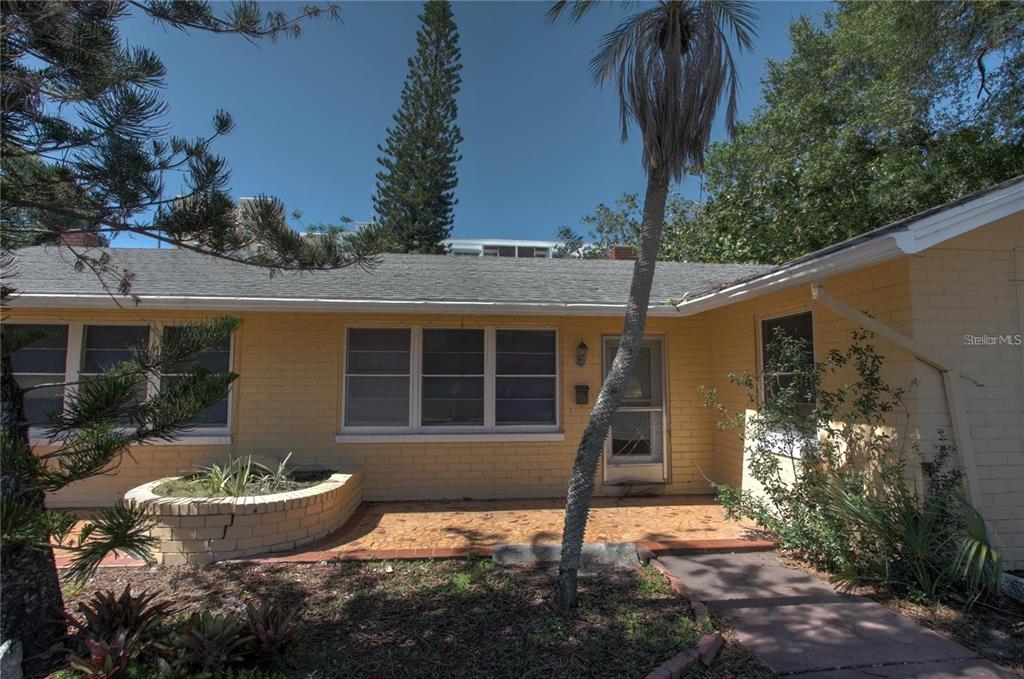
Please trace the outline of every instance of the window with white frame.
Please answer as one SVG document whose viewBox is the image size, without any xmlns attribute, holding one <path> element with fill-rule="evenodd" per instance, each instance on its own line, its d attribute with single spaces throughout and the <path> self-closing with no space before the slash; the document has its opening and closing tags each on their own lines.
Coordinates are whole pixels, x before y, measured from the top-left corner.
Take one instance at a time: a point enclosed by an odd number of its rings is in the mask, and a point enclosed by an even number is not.
<svg viewBox="0 0 1024 679">
<path fill-rule="evenodd" d="M 26 330 L 44 330 L 48 335 L 13 353 L 11 357 L 14 378 L 24 393 L 24 407 L 26 419 L 30 426 L 44 425 L 49 413 L 63 410 L 64 386 L 41 386 L 65 381 L 68 329 L 66 325 L 9 325 L 8 327 Z"/>
<path fill-rule="evenodd" d="M 408 427 L 410 419 L 411 337 L 410 329 L 374 329 L 350 328 L 347 333 L 345 383 L 345 427 Z"/>
<path fill-rule="evenodd" d="M 64 408 L 64 388 L 59 386 L 36 389 L 38 385 L 50 383 L 69 383 L 86 382 L 120 363 L 131 359 L 134 351 L 145 351 L 150 343 L 151 327 L 144 325 L 70 324 L 16 325 L 27 328 L 44 328 L 50 335 L 12 354 L 15 378 L 23 389 L 30 389 L 25 394 L 26 416 L 31 426 L 40 427 L 45 425 L 46 415 Z M 194 364 L 200 364 L 216 372 L 227 372 L 230 368 L 231 338 L 226 338 L 217 345 L 199 355 L 186 364 L 173 367 L 160 379 L 173 381 L 189 371 Z M 193 424 L 196 430 L 227 429 L 229 404 L 226 397 L 195 417 Z M 176 327 L 166 327 L 162 331 L 168 335 L 177 331 Z M 140 391 L 139 399 L 145 398 L 145 391 Z"/>
<path fill-rule="evenodd" d="M 149 343 L 149 326 L 121 325 L 87 325 L 83 327 L 82 352 L 78 378 L 81 381 L 87 381 L 119 364 L 131 359 L 134 352 L 145 351 Z M 142 401 L 146 395 L 144 387 L 137 397 Z"/>
<path fill-rule="evenodd" d="M 226 373 L 230 371 L 230 358 L 231 338 L 227 335 L 216 344 L 201 352 L 190 360 L 173 365 L 161 377 L 161 386 L 168 386 L 181 379 L 197 366 L 203 367 L 215 373 Z M 190 421 L 195 428 L 224 429 L 228 428 L 229 394 L 225 394 L 223 398 L 199 413 Z M 173 340 L 183 329 L 179 326 L 168 326 L 163 329 L 164 341 Z"/>
<path fill-rule="evenodd" d="M 422 334 L 422 354 L 421 421 L 423 426 L 484 426 L 484 331 L 480 329 L 423 329 Z"/>
<path fill-rule="evenodd" d="M 495 420 L 497 425 L 524 425 L 543 424 L 554 425 L 556 421 L 556 339 L 554 331 L 517 330 L 499 330 L 495 334 Z"/>
<path fill-rule="evenodd" d="M 557 424 L 557 343 L 555 330 L 474 328 L 348 328 L 346 345 L 343 411 L 343 427 L 357 431 L 489 431 L 552 430 Z"/>
</svg>

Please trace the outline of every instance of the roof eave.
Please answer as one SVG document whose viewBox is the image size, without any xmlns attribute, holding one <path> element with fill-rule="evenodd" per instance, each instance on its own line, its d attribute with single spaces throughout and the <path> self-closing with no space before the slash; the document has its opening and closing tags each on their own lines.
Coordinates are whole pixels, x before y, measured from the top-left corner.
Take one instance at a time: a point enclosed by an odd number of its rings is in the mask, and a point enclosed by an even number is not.
<svg viewBox="0 0 1024 679">
<path fill-rule="evenodd" d="M 598 303 L 522 302 L 515 303 L 480 301 L 379 300 L 302 298 L 187 296 L 142 294 L 135 297 L 149 308 L 183 310 L 304 312 L 320 312 L 460 314 L 499 315 L 542 315 L 621 316 L 625 314 L 625 304 Z M 100 309 L 124 306 L 125 301 L 106 294 L 74 293 L 19 293 L 11 302 L 12 307 L 38 309 L 58 309 L 79 308 Z M 647 314 L 655 316 L 676 316 L 675 308 L 668 304 L 652 304 Z"/>
<path fill-rule="evenodd" d="M 882 263 L 901 257 L 918 253 L 985 225 L 1024 210 L 1024 177 L 1014 182 L 983 194 L 974 199 L 921 217 L 904 225 L 900 228 L 825 254 L 819 257 L 810 256 L 771 272 L 676 304 L 676 310 L 684 315 L 692 315 L 752 298 L 804 282 L 820 280 L 826 277 Z"/>
</svg>

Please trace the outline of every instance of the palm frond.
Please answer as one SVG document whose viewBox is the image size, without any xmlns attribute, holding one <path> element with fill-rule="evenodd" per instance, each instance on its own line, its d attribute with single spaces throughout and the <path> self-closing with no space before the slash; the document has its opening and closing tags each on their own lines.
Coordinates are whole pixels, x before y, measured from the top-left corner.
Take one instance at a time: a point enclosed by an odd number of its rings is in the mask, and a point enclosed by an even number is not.
<svg viewBox="0 0 1024 679">
<path fill-rule="evenodd" d="M 78 544 L 71 548 L 73 556 L 68 572 L 71 577 L 77 580 L 84 580 L 94 574 L 104 557 L 115 551 L 121 552 L 149 563 L 154 563 L 150 551 L 160 543 L 158 539 L 150 535 L 149 531 L 156 523 L 152 516 L 147 514 L 144 507 L 131 506 L 119 501 L 114 506 L 101 509 L 96 517 L 84 526 L 78 538 Z"/>
<path fill-rule="evenodd" d="M 620 126 L 623 140 L 627 139 L 631 124 L 636 124 L 643 138 L 643 163 L 649 174 L 658 173 L 679 180 L 686 170 L 703 168 L 704 156 L 721 100 L 726 99 L 726 124 L 731 132 L 735 126 L 739 86 L 738 74 L 731 46 L 733 41 L 740 51 L 749 51 L 753 45 L 755 12 L 750 4 L 737 0 L 718 0 L 713 2 L 665 1 L 628 17 L 603 38 L 591 62 L 591 73 L 600 86 L 615 82 L 620 105 Z M 573 7 L 571 18 L 590 9 Z M 548 14 L 565 12 L 567 8 L 556 5 Z"/>
</svg>

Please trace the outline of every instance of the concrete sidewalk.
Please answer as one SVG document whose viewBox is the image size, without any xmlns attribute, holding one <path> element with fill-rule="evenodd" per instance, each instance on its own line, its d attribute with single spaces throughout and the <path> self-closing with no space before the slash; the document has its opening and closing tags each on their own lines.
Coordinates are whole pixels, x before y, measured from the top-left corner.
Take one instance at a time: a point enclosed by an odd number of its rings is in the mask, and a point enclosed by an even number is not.
<svg viewBox="0 0 1024 679">
<path fill-rule="evenodd" d="M 808 679 L 850 679 L 887 677 L 941 679 L 964 677 L 983 679 L 1015 679 L 1019 677 L 966 648 L 912 622 L 869 599 L 836 593 L 830 585 L 811 575 L 784 567 L 773 553 L 713 554 L 690 556 L 663 556 L 658 559 L 691 590 L 695 597 L 731 620 L 741 642 L 773 671 L 782 676 L 796 675 Z"/>
</svg>

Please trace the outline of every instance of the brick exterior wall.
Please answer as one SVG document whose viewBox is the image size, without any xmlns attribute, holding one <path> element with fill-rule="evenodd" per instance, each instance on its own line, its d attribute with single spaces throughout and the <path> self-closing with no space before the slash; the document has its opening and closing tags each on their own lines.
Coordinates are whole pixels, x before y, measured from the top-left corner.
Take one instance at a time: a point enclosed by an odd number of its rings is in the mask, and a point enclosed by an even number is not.
<svg viewBox="0 0 1024 679">
<path fill-rule="evenodd" d="M 157 496 L 151 491 L 163 481 L 152 482 L 131 490 L 126 495 L 127 502 L 145 507 L 159 522 L 149 533 L 161 541 L 153 555 L 159 565 L 200 565 L 225 560 L 285 551 L 316 541 L 342 526 L 361 503 L 363 474 L 361 470 L 351 474 L 333 474 L 328 480 L 311 487 L 283 493 L 241 498 L 177 498 Z"/>
<path fill-rule="evenodd" d="M 1024 567 L 1024 346 L 1015 343 L 969 344 L 965 336 L 1020 337 L 1024 332 L 1024 213 L 1019 213 L 927 250 L 909 261 L 913 299 L 912 318 L 914 338 L 957 366 L 966 379 L 960 379 L 965 398 L 979 479 L 982 512 L 1010 567 Z M 917 413 L 924 448 L 933 445 L 939 428 L 951 431 L 949 413 L 938 372 L 918 362 L 914 370 L 920 383 Z"/>
<path fill-rule="evenodd" d="M 243 322 L 234 339 L 233 368 L 241 374 L 232 397 L 230 446 L 148 446 L 131 451 L 115 473 L 72 485 L 49 499 L 57 506 L 106 505 L 134 486 L 233 454 L 257 453 L 281 456 L 292 451 L 294 464 L 335 468 L 351 464 L 365 469 L 365 500 L 399 499 L 563 497 L 575 450 L 592 406 L 574 404 L 574 386 L 588 384 L 592 403 L 602 382 L 602 337 L 621 333 L 620 319 L 581 317 L 414 316 L 290 313 L 240 313 Z M 1012 566 L 1024 565 L 1024 351 L 1020 346 L 965 346 L 963 334 L 1014 335 L 1023 331 L 1024 214 L 1020 213 L 920 254 L 821 281 L 832 296 L 934 349 L 982 386 L 964 382 L 983 498 L 981 508 Z M 346 325 L 413 325 L 456 327 L 544 327 L 558 330 L 561 441 L 334 443 L 341 429 L 341 377 Z M 751 408 L 743 390 L 728 383 L 727 374 L 758 370 L 758 329 L 761 318 L 808 310 L 813 311 L 816 356 L 847 346 L 854 324 L 811 300 L 807 284 L 690 317 L 649 318 L 648 333 L 666 338 L 668 482 L 639 489 L 655 493 L 706 493 L 709 479 L 737 485 L 744 482 L 743 443 L 736 433 L 715 428 L 716 415 L 704 407 L 699 386 L 716 386 L 723 402 L 734 411 Z M 907 438 L 908 461 L 913 472 L 912 444 L 919 441 L 922 454 L 931 454 L 939 427 L 949 430 L 948 408 L 939 375 L 900 348 L 876 337 L 875 345 L 886 360 L 884 378 L 895 386 L 915 385 L 907 402 L 909 418 L 895 418 L 892 425 Z M 122 311 L 72 311 L 12 310 L 11 321 L 180 321 L 198 317 L 146 309 L 145 304 Z M 606 486 L 598 474 L 597 494 L 612 495 L 638 491 L 637 487 Z M 585 367 L 576 366 L 575 349 L 582 339 L 591 349 Z"/>
</svg>

